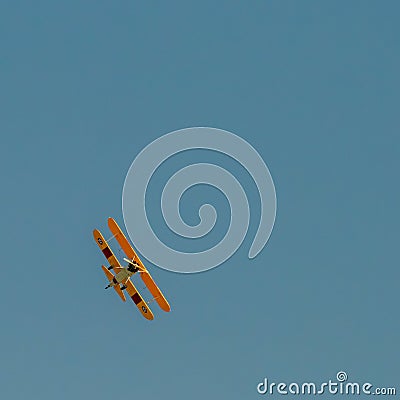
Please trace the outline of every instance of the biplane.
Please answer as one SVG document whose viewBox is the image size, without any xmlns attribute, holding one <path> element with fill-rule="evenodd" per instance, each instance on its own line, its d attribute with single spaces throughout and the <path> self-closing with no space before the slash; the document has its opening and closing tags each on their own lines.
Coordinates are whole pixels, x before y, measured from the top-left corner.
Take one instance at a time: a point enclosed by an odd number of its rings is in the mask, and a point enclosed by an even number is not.
<svg viewBox="0 0 400 400">
<path fill-rule="evenodd" d="M 115 238 L 126 256 L 123 260 L 127 262 L 127 267 L 123 267 L 115 256 L 110 247 L 108 241 L 106 241 L 100 231 L 96 229 L 93 232 L 94 239 L 109 263 L 108 269 L 102 264 L 102 268 L 109 282 L 105 289 L 113 288 L 122 300 L 126 302 L 124 291 L 129 295 L 143 316 L 149 320 L 153 320 L 154 316 L 151 310 L 130 279 L 134 274 L 139 273 L 145 285 L 161 309 L 166 312 L 170 312 L 170 305 L 153 279 L 149 272 L 143 264 L 124 234 L 116 222 L 113 218 L 108 218 L 108 226 L 113 236 L 109 240 Z"/>
</svg>

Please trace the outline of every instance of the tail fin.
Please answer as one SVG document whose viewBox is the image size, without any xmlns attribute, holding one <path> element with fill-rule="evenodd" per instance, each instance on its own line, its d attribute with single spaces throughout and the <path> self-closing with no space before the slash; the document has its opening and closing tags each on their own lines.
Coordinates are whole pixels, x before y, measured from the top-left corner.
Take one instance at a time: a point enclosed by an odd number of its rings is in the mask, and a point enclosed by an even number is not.
<svg viewBox="0 0 400 400">
<path fill-rule="evenodd" d="M 118 284 L 114 286 L 113 287 L 121 299 L 125 302 L 126 300 L 125 296 L 121 289 L 120 288 L 119 284 Z M 107 278 L 110 282 L 113 280 L 114 276 L 111 271 L 110 271 L 104 266 L 102 266 L 102 269 L 105 274 Z"/>
</svg>

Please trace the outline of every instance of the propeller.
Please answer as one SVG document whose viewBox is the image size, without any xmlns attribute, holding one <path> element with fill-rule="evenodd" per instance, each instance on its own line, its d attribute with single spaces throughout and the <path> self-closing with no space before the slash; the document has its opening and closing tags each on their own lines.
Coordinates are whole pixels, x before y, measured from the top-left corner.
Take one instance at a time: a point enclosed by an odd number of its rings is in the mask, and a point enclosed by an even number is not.
<svg viewBox="0 0 400 400">
<path fill-rule="evenodd" d="M 135 265 L 138 269 L 142 271 L 146 271 L 146 269 L 142 267 L 139 263 L 133 260 L 130 260 L 126 258 L 124 258 L 124 261 L 129 262 L 127 263 Z"/>
</svg>

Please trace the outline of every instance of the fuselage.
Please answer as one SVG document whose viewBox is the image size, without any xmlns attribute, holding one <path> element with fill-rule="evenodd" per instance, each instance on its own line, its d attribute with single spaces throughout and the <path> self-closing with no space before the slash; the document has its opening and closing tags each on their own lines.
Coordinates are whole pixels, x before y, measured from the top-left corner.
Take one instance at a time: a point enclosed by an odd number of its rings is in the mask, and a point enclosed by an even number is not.
<svg viewBox="0 0 400 400">
<path fill-rule="evenodd" d="M 127 267 L 122 267 L 119 271 L 113 278 L 108 287 L 112 286 L 111 287 L 119 284 L 123 284 L 124 285 L 127 280 L 128 279 L 137 272 L 139 271 L 139 270 L 138 266 L 134 264 L 134 260 L 133 262 L 129 262 Z"/>
<path fill-rule="evenodd" d="M 131 271 L 124 267 L 115 275 L 115 281 L 116 279 L 117 283 L 123 283 L 130 277 L 135 273 Z"/>
</svg>

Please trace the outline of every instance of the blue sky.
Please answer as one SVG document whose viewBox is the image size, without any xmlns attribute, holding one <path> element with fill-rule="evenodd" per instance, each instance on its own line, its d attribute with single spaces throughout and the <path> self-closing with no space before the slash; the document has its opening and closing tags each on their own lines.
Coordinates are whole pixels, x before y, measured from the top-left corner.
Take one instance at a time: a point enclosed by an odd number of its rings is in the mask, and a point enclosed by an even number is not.
<svg viewBox="0 0 400 400">
<path fill-rule="evenodd" d="M 398 304 L 399 148 L 399 3 L 395 1 L 307 1 L 189 2 L 87 1 L 51 2 L 3 1 L 0 7 L 0 107 L 2 190 L 2 263 L 3 267 L 0 381 L 4 398 L 23 399 L 30 398 L 51 399 L 202 398 L 256 399 L 256 384 L 265 377 L 278 381 L 328 380 L 344 369 L 353 381 L 369 381 L 376 386 L 397 386 L 400 369 Z M 253 145 L 268 164 L 277 189 L 278 211 L 274 232 L 262 253 L 252 261 L 246 259 L 256 221 L 252 219 L 250 231 L 238 253 L 220 267 L 209 272 L 187 276 L 168 272 L 147 264 L 171 303 L 173 311 L 166 315 L 153 306 L 156 318 L 151 324 L 143 319 L 131 303 L 123 304 L 115 294 L 104 291 L 105 281 L 100 266 L 104 261 L 92 238 L 93 227 L 106 232 L 106 218 L 111 215 L 122 224 L 121 197 L 125 175 L 134 158 L 144 146 L 167 132 L 190 126 L 210 126 L 233 131 Z M 189 201 L 182 208 L 186 216 L 192 215 Z M 249 183 L 250 202 L 258 203 Z"/>
</svg>

